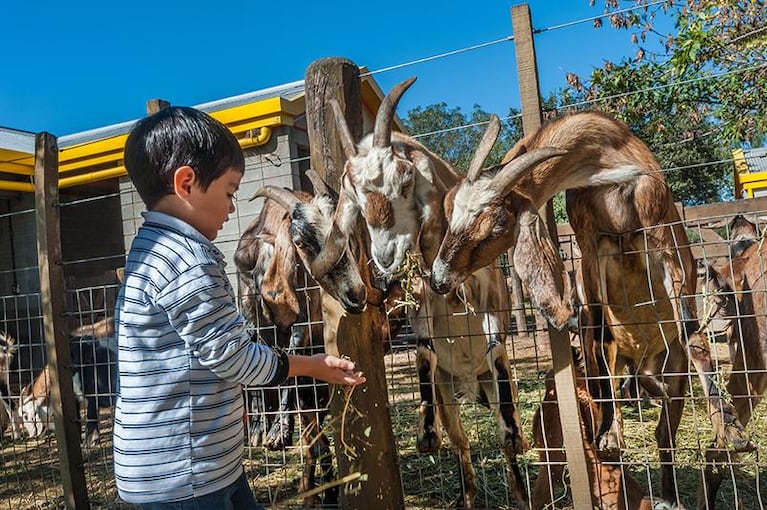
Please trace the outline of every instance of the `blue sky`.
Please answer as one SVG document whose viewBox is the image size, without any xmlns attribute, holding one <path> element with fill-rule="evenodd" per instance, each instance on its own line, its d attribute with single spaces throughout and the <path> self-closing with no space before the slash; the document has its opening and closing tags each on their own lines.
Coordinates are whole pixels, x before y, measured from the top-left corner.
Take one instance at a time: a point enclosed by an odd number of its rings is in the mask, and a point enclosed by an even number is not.
<svg viewBox="0 0 767 510">
<path fill-rule="evenodd" d="M 487 0 L 474 1 L 302 2 L 260 2 L 135 0 L 124 2 L 5 0 L 3 8 L 3 29 L 0 33 L 4 67 L 0 83 L 0 126 L 35 132 L 44 131 L 61 136 L 143 117 L 146 99 L 161 98 L 178 105 L 195 105 L 302 79 L 308 65 L 318 57 L 343 56 L 373 71 L 498 40 L 512 34 L 510 9 L 514 2 Z M 399 81 L 417 74 L 418 80 L 401 101 L 398 113 L 403 116 L 412 108 L 442 102 L 469 112 L 474 104 L 503 116 L 519 103 L 513 42 L 502 43 L 374 75 L 384 92 Z M 617 32 L 608 26 L 597 30 L 588 22 L 541 33 L 535 38 L 542 93 L 564 86 L 566 72 L 588 73 L 607 59 L 616 60 L 635 53 L 628 31 Z M 547 28 L 601 14 L 603 1 L 590 8 L 588 0 L 530 0 L 534 28 Z"/>
</svg>

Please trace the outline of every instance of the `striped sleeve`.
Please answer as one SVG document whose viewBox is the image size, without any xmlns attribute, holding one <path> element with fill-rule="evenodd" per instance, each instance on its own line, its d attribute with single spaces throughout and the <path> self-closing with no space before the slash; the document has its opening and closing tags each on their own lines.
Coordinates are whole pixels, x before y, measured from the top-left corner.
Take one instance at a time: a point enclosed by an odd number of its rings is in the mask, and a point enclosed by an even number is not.
<svg viewBox="0 0 767 510">
<path fill-rule="evenodd" d="M 238 311 L 229 287 L 227 278 L 220 266 L 213 264 L 204 264 L 191 267 L 174 278 L 157 296 L 157 305 L 164 309 L 171 325 L 194 354 L 199 357 L 199 363 L 224 380 L 255 386 L 276 385 L 285 381 L 288 370 L 287 356 L 264 344 L 251 341 L 244 320 Z"/>
</svg>

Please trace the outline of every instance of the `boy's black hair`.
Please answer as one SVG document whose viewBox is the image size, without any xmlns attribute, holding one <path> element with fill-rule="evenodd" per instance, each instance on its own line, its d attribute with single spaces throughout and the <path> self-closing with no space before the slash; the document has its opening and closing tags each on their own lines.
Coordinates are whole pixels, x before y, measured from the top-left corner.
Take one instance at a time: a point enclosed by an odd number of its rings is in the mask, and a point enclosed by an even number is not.
<svg viewBox="0 0 767 510">
<path fill-rule="evenodd" d="M 199 185 L 204 190 L 228 169 L 244 171 L 244 156 L 236 139 L 226 126 L 206 113 L 189 107 L 171 106 L 138 121 L 134 126 L 126 142 L 124 153 L 124 161 L 128 174 L 147 208 L 152 209 L 161 198 L 173 192 L 173 177 L 175 170 L 182 166 L 193 167 Z"/>
</svg>

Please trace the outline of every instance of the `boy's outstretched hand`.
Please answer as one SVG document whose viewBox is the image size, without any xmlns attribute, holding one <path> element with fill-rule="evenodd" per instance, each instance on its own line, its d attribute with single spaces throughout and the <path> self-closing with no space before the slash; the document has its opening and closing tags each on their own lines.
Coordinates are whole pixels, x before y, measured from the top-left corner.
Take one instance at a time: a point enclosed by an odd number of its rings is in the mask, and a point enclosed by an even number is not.
<svg viewBox="0 0 767 510">
<path fill-rule="evenodd" d="M 366 382 L 366 378 L 360 373 L 355 372 L 355 366 L 353 362 L 349 360 L 326 354 L 322 353 L 310 356 L 294 355 L 289 355 L 289 376 L 309 376 L 332 384 L 343 385 L 357 385 Z"/>
</svg>

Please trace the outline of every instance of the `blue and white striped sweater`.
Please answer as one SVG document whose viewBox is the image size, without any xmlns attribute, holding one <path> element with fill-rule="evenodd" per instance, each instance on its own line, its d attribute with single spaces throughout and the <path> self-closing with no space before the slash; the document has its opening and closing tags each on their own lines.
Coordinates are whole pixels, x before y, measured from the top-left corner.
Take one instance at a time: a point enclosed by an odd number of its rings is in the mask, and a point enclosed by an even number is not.
<svg viewBox="0 0 767 510">
<path fill-rule="evenodd" d="M 137 233 L 127 257 L 124 281 L 118 296 L 115 317 L 118 346 L 119 393 L 115 410 L 114 453 L 116 482 L 121 499 L 134 503 L 181 500 L 208 494 L 232 484 L 242 472 L 243 434 L 242 385 L 270 385 L 282 383 L 287 374 L 287 357 L 264 345 L 251 341 L 244 320 L 238 311 L 232 287 L 225 273 L 225 263 L 219 250 L 201 234 L 178 218 L 151 211 L 143 213 L 145 222 Z"/>
</svg>

